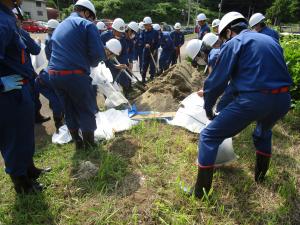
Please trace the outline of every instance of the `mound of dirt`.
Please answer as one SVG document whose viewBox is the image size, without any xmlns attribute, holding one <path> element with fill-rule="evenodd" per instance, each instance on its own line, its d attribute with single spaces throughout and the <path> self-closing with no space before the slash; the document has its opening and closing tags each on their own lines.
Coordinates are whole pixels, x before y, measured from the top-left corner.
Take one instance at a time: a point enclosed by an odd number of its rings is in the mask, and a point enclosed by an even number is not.
<svg viewBox="0 0 300 225">
<path fill-rule="evenodd" d="M 201 86 L 202 88 L 203 78 L 202 74 L 197 71 L 187 61 L 183 61 L 183 62 L 172 67 L 161 75 L 157 77 L 151 82 L 147 84 L 148 90 L 141 95 L 135 99 L 135 103 L 139 111 L 158 111 L 160 112 L 177 111 L 179 103 L 185 98 L 193 92 L 197 91 Z"/>
</svg>

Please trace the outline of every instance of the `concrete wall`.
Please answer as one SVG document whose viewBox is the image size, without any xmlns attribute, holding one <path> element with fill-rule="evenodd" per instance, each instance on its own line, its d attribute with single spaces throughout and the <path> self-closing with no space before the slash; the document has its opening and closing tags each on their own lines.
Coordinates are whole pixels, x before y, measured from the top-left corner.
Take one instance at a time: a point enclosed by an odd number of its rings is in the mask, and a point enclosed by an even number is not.
<svg viewBox="0 0 300 225">
<path fill-rule="evenodd" d="M 29 19 L 30 18 L 33 20 L 41 21 L 45 21 L 45 23 L 48 19 L 47 17 L 46 2 L 42 0 L 24 0 L 22 5 L 21 7 L 25 14 L 25 15 L 29 15 Z"/>
</svg>

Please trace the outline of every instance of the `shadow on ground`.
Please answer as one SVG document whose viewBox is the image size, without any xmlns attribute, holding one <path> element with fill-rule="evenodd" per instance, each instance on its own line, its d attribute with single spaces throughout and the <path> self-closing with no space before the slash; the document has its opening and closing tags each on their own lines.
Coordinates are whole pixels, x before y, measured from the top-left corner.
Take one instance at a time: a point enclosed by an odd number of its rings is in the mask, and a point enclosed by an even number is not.
<svg viewBox="0 0 300 225">
<path fill-rule="evenodd" d="M 52 225 L 56 224 L 54 220 L 54 218 L 49 209 L 49 206 L 45 199 L 44 193 L 40 193 L 40 194 L 24 196 L 20 195 L 20 196 L 16 195 L 15 202 L 14 206 L 11 213 L 12 219 L 11 225 L 24 224 L 28 224 L 28 221 L 31 221 L 31 224 L 45 224 Z"/>
</svg>

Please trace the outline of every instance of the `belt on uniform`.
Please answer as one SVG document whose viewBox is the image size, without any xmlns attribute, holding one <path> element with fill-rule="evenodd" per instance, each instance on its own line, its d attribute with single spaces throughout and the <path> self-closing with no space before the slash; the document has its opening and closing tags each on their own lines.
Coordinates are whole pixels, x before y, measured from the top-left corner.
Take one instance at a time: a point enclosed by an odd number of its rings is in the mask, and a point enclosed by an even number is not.
<svg viewBox="0 0 300 225">
<path fill-rule="evenodd" d="M 23 85 L 30 83 L 29 82 L 29 80 L 28 79 L 24 79 L 20 81 L 24 84 Z"/>
<path fill-rule="evenodd" d="M 50 70 L 48 71 L 49 75 L 56 75 L 63 76 L 67 75 L 76 74 L 80 75 L 84 74 L 84 71 L 82 70 L 60 70 L 58 71 L 54 70 Z"/>
<path fill-rule="evenodd" d="M 289 92 L 289 88 L 287 85 L 286 87 L 282 87 L 277 89 L 266 90 L 262 90 L 259 92 L 266 94 L 276 94 L 285 93 Z"/>
</svg>

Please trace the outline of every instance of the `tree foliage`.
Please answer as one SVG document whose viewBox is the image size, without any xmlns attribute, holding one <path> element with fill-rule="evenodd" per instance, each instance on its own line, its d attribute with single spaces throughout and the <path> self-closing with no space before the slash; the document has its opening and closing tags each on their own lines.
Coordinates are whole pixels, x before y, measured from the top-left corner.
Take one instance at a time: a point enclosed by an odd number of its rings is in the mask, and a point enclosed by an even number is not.
<svg viewBox="0 0 300 225">
<path fill-rule="evenodd" d="M 298 101 L 300 105 L 300 38 L 297 39 L 295 36 L 286 36 L 281 42 L 281 44 L 284 49 L 284 52 L 285 58 L 288 63 L 288 68 L 291 75 L 293 79 L 293 85 L 291 89 L 291 91 L 292 97 L 294 101 Z"/>
<path fill-rule="evenodd" d="M 57 5 L 55 1 L 53 0 L 48 0 L 46 4 L 47 7 L 49 7 L 57 9 Z"/>
<path fill-rule="evenodd" d="M 274 21 L 275 24 L 278 24 L 280 22 L 298 22 L 300 19 L 300 0 L 275 0 L 272 5 L 267 11 L 267 16 Z"/>
<path fill-rule="evenodd" d="M 186 23 L 187 19 L 188 5 L 189 0 L 149 0 L 145 1 L 137 0 L 92 0 L 95 5 L 97 12 L 97 18 L 108 18 L 112 19 L 117 17 L 121 17 L 126 21 L 134 20 L 139 21 L 146 16 L 151 16 L 154 21 L 164 21 L 170 23 L 179 22 Z M 244 16 L 248 17 L 257 12 L 266 13 L 267 9 L 269 18 L 273 19 L 276 17 L 280 16 L 280 20 L 287 18 L 286 21 L 295 21 L 300 19 L 300 0 L 242 0 L 244 1 L 236 0 L 222 0 L 222 14 L 221 15 L 229 11 L 240 11 Z M 219 4 L 221 0 L 191 0 L 191 15 L 190 20 L 193 25 L 195 17 L 198 13 L 204 12 L 208 17 L 210 21 L 218 17 Z M 66 0 L 64 1 L 59 1 L 59 8 L 63 10 L 63 15 L 66 16 L 72 11 L 72 4 L 77 0 Z M 48 2 L 56 2 L 56 0 L 48 0 Z"/>
<path fill-rule="evenodd" d="M 97 12 L 99 18 L 110 18 L 121 17 L 127 21 L 132 20 L 140 20 L 147 15 L 147 16 L 151 16 L 154 20 L 171 22 L 176 21 L 176 19 L 180 18 L 181 14 L 181 10 L 185 8 L 185 4 L 182 3 L 185 1 L 178 0 L 168 1 L 150 0 L 146 1 L 134 0 L 99 0 L 95 2 L 94 0 Z"/>
</svg>

